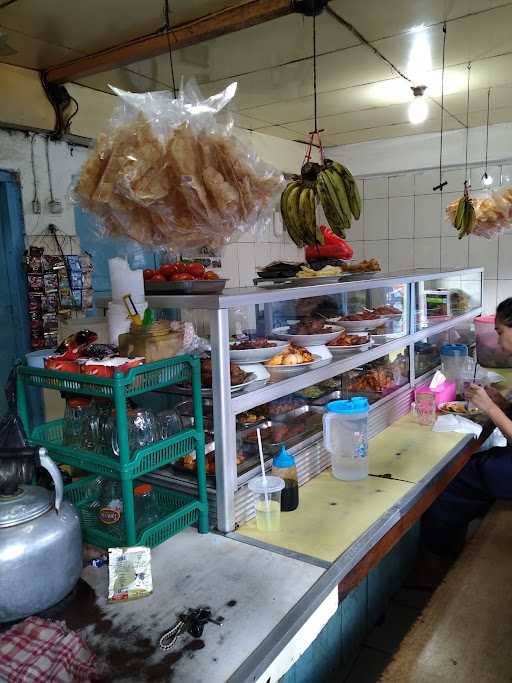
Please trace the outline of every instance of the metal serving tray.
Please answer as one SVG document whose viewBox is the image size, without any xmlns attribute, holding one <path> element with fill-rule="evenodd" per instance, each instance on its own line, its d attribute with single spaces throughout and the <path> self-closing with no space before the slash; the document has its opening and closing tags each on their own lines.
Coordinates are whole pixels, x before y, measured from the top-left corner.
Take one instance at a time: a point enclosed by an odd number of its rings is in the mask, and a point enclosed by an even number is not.
<svg viewBox="0 0 512 683">
<path fill-rule="evenodd" d="M 181 294 L 217 294 L 223 291 L 229 279 L 216 279 L 212 280 L 187 280 L 179 281 L 157 282 L 145 281 L 145 293 L 152 295 Z"/>
</svg>

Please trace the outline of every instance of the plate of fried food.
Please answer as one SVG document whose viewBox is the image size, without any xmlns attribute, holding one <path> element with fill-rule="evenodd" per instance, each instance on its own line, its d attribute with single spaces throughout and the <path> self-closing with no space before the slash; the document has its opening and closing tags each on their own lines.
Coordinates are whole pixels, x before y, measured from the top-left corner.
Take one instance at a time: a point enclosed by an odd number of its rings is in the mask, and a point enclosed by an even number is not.
<svg viewBox="0 0 512 683">
<path fill-rule="evenodd" d="M 367 334 L 348 334 L 344 332 L 333 340 L 327 343 L 326 345 L 333 354 L 341 354 L 350 352 L 367 350 L 372 344 L 372 342 Z"/>
<path fill-rule="evenodd" d="M 349 332 L 353 332 L 372 331 L 385 324 L 389 318 L 380 316 L 380 315 L 369 310 L 364 310 L 358 313 L 341 316 L 334 318 L 329 318 L 327 322 L 340 324 Z"/>
<path fill-rule="evenodd" d="M 308 346 L 324 345 L 341 334 L 345 329 L 340 326 L 328 325 L 324 319 L 309 319 L 284 327 L 280 327 L 273 330 L 273 335 L 299 346 Z"/>
<path fill-rule="evenodd" d="M 236 364 L 230 361 L 231 392 L 235 392 L 240 390 L 255 382 L 269 380 L 269 373 L 259 364 L 247 365 L 242 368 Z M 201 379 L 202 387 L 201 391 L 203 396 L 213 396 L 212 381 L 212 363 L 210 358 L 203 358 L 201 361 Z"/>
<path fill-rule="evenodd" d="M 370 310 L 374 313 L 387 319 L 395 320 L 401 318 L 403 315 L 403 311 L 392 305 L 387 304 L 387 305 L 378 306 Z"/>
<path fill-rule="evenodd" d="M 478 408 L 474 407 L 470 407 L 470 404 L 466 401 L 460 400 L 462 401 L 453 401 L 442 404 L 439 407 L 440 412 L 447 414 L 455 414 L 463 416 L 472 416 L 477 415 L 482 413 Z"/>
<path fill-rule="evenodd" d="M 271 372 L 278 373 L 287 373 L 317 367 L 329 361 L 332 356 L 329 352 L 320 354 L 314 354 L 308 349 L 290 342 L 287 347 L 264 363 L 265 367 Z"/>
<path fill-rule="evenodd" d="M 286 346 L 287 342 L 283 340 L 276 340 L 264 338 L 257 338 L 238 341 L 237 340 L 230 343 L 230 359 L 240 364 L 247 363 L 255 363 L 262 362 L 277 354 L 282 347 Z"/>
</svg>

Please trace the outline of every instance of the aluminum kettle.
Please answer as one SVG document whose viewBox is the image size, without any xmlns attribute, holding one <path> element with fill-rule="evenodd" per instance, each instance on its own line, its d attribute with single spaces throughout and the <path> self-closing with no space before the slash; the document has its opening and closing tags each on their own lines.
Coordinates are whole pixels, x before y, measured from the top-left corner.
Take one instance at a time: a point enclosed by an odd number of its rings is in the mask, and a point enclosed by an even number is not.
<svg viewBox="0 0 512 683">
<path fill-rule="evenodd" d="M 10 622 L 38 613 L 58 603 L 72 590 L 79 578 L 82 568 L 82 545 L 79 515 L 71 503 L 63 499 L 63 484 L 60 471 L 44 448 L 29 449 L 0 449 L 0 469 L 4 476 L 0 478 L 4 485 L 0 489 L 0 622 Z M 53 479 L 55 494 L 41 487 L 24 484 L 22 473 L 27 471 L 27 461 L 45 468 Z"/>
</svg>

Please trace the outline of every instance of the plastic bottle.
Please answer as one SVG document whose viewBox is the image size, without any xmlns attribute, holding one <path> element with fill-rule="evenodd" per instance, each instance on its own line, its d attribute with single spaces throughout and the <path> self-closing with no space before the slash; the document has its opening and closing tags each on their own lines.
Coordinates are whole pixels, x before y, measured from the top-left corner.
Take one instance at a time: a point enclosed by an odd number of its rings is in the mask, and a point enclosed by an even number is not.
<svg viewBox="0 0 512 683">
<path fill-rule="evenodd" d="M 348 481 L 362 479 L 368 477 L 368 440 L 367 429 L 369 405 L 366 398 L 356 397 L 349 400 L 339 400 L 328 403 L 323 419 L 324 446 L 331 455 L 332 473 L 335 478 Z"/>
<path fill-rule="evenodd" d="M 285 483 L 285 487 L 281 494 L 281 511 L 283 512 L 296 510 L 299 504 L 299 491 L 297 473 L 295 461 L 292 455 L 286 451 L 285 447 L 281 446 L 279 453 L 274 457 L 272 465 L 272 475 L 283 479 Z"/>
</svg>

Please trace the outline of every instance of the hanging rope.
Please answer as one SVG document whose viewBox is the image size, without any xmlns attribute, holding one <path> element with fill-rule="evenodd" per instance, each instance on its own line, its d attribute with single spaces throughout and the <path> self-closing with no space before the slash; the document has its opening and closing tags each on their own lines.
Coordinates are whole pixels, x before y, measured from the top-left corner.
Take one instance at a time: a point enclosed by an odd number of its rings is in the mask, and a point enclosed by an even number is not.
<svg viewBox="0 0 512 683">
<path fill-rule="evenodd" d="M 174 71 L 172 50 L 170 36 L 171 25 L 170 20 L 170 13 L 169 0 L 164 0 L 164 9 L 165 29 L 168 47 L 169 58 L 170 66 L 170 72 L 173 94 L 174 98 L 177 99 L 177 91 Z"/>
<path fill-rule="evenodd" d="M 467 66 L 467 91 L 466 114 L 466 134 L 465 157 L 465 176 L 464 191 L 467 196 L 468 188 L 470 184 L 468 177 L 468 158 L 469 136 L 469 115 L 470 93 L 470 83 L 471 63 L 469 62 Z"/>
<path fill-rule="evenodd" d="M 313 82 L 314 104 L 314 131 L 318 133 L 317 108 L 317 66 L 316 31 L 316 11 L 313 17 Z M 314 5 L 315 5 L 314 9 L 316 10 L 316 0 L 315 0 Z"/>
<path fill-rule="evenodd" d="M 445 65 L 445 60 L 446 38 L 447 33 L 446 22 L 443 23 L 443 30 L 442 69 L 441 98 L 441 114 L 440 137 L 439 173 L 439 184 L 432 189 L 435 191 L 440 190 L 442 194 L 444 188 L 448 183 L 442 180 L 442 168 L 443 148 L 444 126 L 444 87 Z"/>
<path fill-rule="evenodd" d="M 485 155 L 485 174 L 484 174 L 487 179 L 488 175 L 487 176 L 488 169 L 488 151 L 489 129 L 490 107 L 490 99 L 491 89 L 489 87 L 487 97 L 487 109 L 486 128 L 486 132 Z"/>
</svg>

